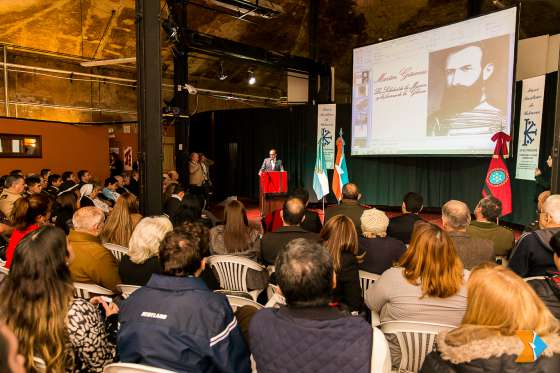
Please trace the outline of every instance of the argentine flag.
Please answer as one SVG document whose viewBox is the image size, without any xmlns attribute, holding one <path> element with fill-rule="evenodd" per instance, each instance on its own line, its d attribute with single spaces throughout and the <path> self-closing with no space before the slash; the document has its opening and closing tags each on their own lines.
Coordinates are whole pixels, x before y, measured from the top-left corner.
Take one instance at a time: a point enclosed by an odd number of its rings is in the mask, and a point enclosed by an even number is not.
<svg viewBox="0 0 560 373">
<path fill-rule="evenodd" d="M 337 152 L 335 160 L 334 170 L 332 184 L 333 192 L 339 202 L 342 198 L 342 190 L 343 186 L 349 183 L 348 173 L 346 163 L 344 151 L 344 147 L 345 143 L 342 136 L 342 129 L 340 129 L 340 133 L 338 138 L 336 142 Z"/>
<path fill-rule="evenodd" d="M 329 193 L 329 188 L 328 181 L 326 164 L 323 153 L 322 139 L 319 139 L 317 146 L 317 151 L 313 182 L 313 189 L 318 199 L 322 199 L 326 195 Z"/>
</svg>

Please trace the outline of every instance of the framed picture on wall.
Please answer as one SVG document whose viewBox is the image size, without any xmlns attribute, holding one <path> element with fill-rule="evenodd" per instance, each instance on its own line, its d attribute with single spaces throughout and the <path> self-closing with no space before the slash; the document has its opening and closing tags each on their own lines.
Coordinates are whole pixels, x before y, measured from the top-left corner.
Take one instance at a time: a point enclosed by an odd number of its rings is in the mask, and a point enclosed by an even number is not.
<svg viewBox="0 0 560 373">
<path fill-rule="evenodd" d="M 41 136 L 37 135 L 9 134 L 0 134 L 0 157 L 35 158 L 42 158 L 42 140 Z"/>
</svg>

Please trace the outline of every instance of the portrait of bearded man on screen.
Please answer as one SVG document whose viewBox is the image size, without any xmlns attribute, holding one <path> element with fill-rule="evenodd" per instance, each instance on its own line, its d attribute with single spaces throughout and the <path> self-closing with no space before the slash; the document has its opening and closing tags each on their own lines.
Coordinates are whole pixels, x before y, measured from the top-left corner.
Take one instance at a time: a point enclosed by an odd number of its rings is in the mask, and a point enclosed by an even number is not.
<svg viewBox="0 0 560 373">
<path fill-rule="evenodd" d="M 427 136 L 447 136 L 493 134 L 502 130 L 507 124 L 506 116 L 503 110 L 492 104 L 489 94 L 489 85 L 493 83 L 502 84 L 502 96 L 507 93 L 507 82 L 494 82 L 493 78 L 498 67 L 494 58 L 495 54 L 488 51 L 489 45 L 480 42 L 455 47 L 441 52 L 445 52 L 444 64 L 438 64 L 436 72 L 430 65 L 430 73 L 442 74 L 441 68 L 443 68 L 444 82 L 439 109 L 429 115 L 427 126 Z M 504 51 L 507 56 L 507 48 Z"/>
</svg>

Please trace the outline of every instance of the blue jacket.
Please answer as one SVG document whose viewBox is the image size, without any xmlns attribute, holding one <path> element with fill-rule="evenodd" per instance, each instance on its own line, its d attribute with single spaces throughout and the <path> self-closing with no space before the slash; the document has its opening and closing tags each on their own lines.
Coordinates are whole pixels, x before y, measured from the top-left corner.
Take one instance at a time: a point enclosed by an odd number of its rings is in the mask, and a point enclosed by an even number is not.
<svg viewBox="0 0 560 373">
<path fill-rule="evenodd" d="M 249 328 L 251 350 L 259 373 L 369 373 L 372 353 L 372 326 L 359 316 L 346 316 L 337 310 L 329 307 L 316 307 L 302 308 L 282 307 L 278 309 L 267 308 L 258 311 L 252 318 Z"/>
<path fill-rule="evenodd" d="M 122 362 L 139 363 L 180 372 L 194 373 L 199 372 L 231 372 L 239 373 L 250 372 L 249 353 L 227 299 L 224 295 L 214 293 L 208 289 L 201 279 L 192 277 L 175 277 L 153 274 L 146 286 L 137 290 L 122 304 L 119 318 L 120 328 L 118 335 L 118 350 Z"/>
</svg>

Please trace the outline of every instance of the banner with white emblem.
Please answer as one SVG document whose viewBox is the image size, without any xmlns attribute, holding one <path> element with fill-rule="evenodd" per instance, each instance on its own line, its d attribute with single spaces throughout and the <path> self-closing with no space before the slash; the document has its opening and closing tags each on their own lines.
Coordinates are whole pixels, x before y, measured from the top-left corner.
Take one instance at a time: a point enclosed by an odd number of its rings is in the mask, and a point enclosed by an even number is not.
<svg viewBox="0 0 560 373">
<path fill-rule="evenodd" d="M 541 130 L 542 114 L 545 83 L 545 75 L 523 80 L 520 119 L 518 137 L 518 144 L 516 166 L 516 179 L 529 180 L 535 180 L 535 170 L 538 166 Z"/>
<path fill-rule="evenodd" d="M 323 148 L 323 155 L 327 169 L 333 169 L 334 167 L 335 154 L 336 122 L 336 104 L 318 104 L 318 113 L 317 120 L 318 124 L 317 141 L 321 140 Z"/>
</svg>

